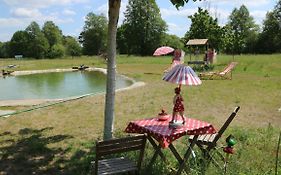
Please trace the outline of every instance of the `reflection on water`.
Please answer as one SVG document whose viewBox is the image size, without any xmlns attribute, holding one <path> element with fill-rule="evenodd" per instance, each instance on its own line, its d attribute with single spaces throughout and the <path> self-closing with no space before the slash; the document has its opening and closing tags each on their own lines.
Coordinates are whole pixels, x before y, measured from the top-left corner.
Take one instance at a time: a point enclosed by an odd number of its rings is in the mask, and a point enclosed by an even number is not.
<svg viewBox="0 0 281 175">
<path fill-rule="evenodd" d="M 4 78 L 6 79 L 0 77 L 0 100 L 30 99 L 50 99 L 63 98 L 82 95 L 84 94 L 93 93 L 105 92 L 106 84 L 106 75 L 101 72 L 97 71 L 78 71 L 76 72 L 63 72 L 45 73 L 33 74 L 29 75 L 11 76 Z M 131 82 L 117 75 L 116 81 L 116 85 L 117 89 L 126 87 L 132 84 Z"/>
</svg>

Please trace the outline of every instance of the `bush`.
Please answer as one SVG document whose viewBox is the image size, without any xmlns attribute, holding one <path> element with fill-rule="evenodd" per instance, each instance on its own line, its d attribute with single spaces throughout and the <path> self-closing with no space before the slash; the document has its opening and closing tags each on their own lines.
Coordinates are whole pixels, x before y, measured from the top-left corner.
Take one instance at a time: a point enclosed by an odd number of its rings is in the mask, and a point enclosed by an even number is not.
<svg viewBox="0 0 281 175">
<path fill-rule="evenodd" d="M 63 57 L 64 55 L 65 49 L 63 45 L 60 44 L 56 44 L 52 46 L 48 52 L 47 55 L 48 58 L 54 58 Z"/>
<path fill-rule="evenodd" d="M 214 69 L 214 65 L 210 64 L 205 64 L 203 65 L 194 65 L 192 68 L 193 70 L 197 72 L 210 71 Z"/>
</svg>

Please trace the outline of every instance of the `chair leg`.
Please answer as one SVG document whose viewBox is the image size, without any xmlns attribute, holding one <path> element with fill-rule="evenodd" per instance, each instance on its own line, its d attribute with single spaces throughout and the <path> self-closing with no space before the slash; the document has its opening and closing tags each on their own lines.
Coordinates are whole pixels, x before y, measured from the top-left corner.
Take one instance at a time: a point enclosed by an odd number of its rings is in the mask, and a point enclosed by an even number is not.
<svg viewBox="0 0 281 175">
<path fill-rule="evenodd" d="M 218 168 L 222 170 L 223 170 L 223 167 L 221 167 L 217 160 L 214 158 L 214 155 L 211 155 L 211 151 L 213 150 L 205 150 L 205 162 L 206 168 L 208 167 L 210 163 L 212 163 Z M 215 152 L 213 153 L 219 155 L 220 158 L 223 162 L 224 158 L 222 154 L 218 152 L 218 150 L 214 148 L 216 150 L 214 150 Z"/>
<path fill-rule="evenodd" d="M 202 171 L 205 172 L 209 166 L 210 164 L 211 163 L 212 163 L 218 168 L 222 170 L 223 169 L 215 158 L 212 156 L 215 156 L 210 153 L 214 151 L 215 151 L 214 154 L 218 154 L 218 156 L 219 156 L 221 160 L 225 160 L 224 159 L 223 155 L 219 152 L 218 153 L 218 149 L 215 147 L 211 149 L 204 148 L 202 145 L 198 144 L 197 146 L 199 147 L 202 153 L 203 158 L 202 165 Z"/>
</svg>

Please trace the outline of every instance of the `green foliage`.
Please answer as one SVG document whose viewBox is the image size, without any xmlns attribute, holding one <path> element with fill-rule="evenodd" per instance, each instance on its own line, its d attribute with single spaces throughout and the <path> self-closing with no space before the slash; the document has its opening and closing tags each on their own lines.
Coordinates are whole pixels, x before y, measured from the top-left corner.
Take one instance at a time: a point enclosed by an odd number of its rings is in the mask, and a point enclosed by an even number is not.
<svg viewBox="0 0 281 175">
<path fill-rule="evenodd" d="M 177 36 L 175 35 L 164 34 L 161 41 L 161 45 L 169 46 L 175 48 L 184 49 L 184 44 L 182 40 Z"/>
<path fill-rule="evenodd" d="M 2 48 L 3 46 L 3 44 L 0 40 L 0 58 L 3 58 Z"/>
<path fill-rule="evenodd" d="M 281 52 L 281 12 L 281 1 L 279 1 L 275 7 L 273 11 L 269 12 L 266 14 L 266 18 L 263 23 L 264 27 L 263 26 L 263 31 L 260 33 L 258 41 L 258 52 L 261 53 L 272 53 Z"/>
<path fill-rule="evenodd" d="M 223 32 L 222 39 L 222 43 L 221 48 L 224 52 L 228 54 L 233 53 L 234 46 L 233 42 L 234 44 L 234 35 L 232 31 L 230 26 L 228 25 L 224 25 L 226 26 L 222 27 Z"/>
<path fill-rule="evenodd" d="M 222 38 L 222 30 L 220 26 L 218 24 L 217 19 L 215 19 L 211 16 L 207 10 L 203 10 L 202 8 L 198 8 L 198 12 L 197 12 L 193 15 L 192 15 L 187 18 L 190 18 L 192 23 L 191 22 L 190 30 L 186 32 L 185 37 L 184 37 L 186 42 L 190 39 L 205 39 L 205 38 L 209 40 L 209 42 L 213 48 L 219 49 Z"/>
<path fill-rule="evenodd" d="M 14 33 L 10 42 L 11 52 L 12 55 L 22 55 L 26 56 L 26 52 L 27 52 L 26 48 L 28 47 L 28 33 L 25 31 L 18 31 Z"/>
<path fill-rule="evenodd" d="M 67 36 L 65 37 L 63 42 L 65 47 L 65 51 L 66 55 L 71 56 L 78 56 L 82 55 L 82 49 L 81 47 L 75 38 L 70 36 Z"/>
<path fill-rule="evenodd" d="M 83 47 L 83 54 L 90 55 L 97 55 L 101 53 L 106 51 L 107 25 L 108 21 L 104 15 L 97 15 L 91 12 L 87 14 L 84 27 L 82 32 L 80 34 L 79 38 L 79 42 L 82 43 Z"/>
<path fill-rule="evenodd" d="M 5 43 L 1 43 L 0 46 L 0 58 L 6 58 L 13 57 L 12 53 L 11 55 L 10 42 L 3 42 Z"/>
<path fill-rule="evenodd" d="M 170 0 L 173 5 L 178 9 L 179 7 L 183 7 L 185 3 L 188 3 L 190 1 L 188 0 Z M 196 0 L 192 0 L 195 1 L 193 2 L 198 1 Z M 202 0 L 198 0 L 199 1 L 200 1 Z"/>
<path fill-rule="evenodd" d="M 256 25 L 252 16 L 250 16 L 249 12 L 246 6 L 242 5 L 239 9 L 235 8 L 234 9 L 229 17 L 229 20 L 227 24 L 228 27 L 226 27 L 227 31 L 227 35 L 225 36 L 231 36 L 232 44 L 233 45 L 229 45 L 230 42 L 226 41 L 225 43 L 229 43 L 224 45 L 226 47 L 225 50 L 228 53 L 232 51 L 233 52 L 237 54 L 253 52 L 257 39 L 258 26 Z"/>
<path fill-rule="evenodd" d="M 126 40 L 125 29 L 125 25 L 121 25 L 121 26 L 117 28 L 117 38 L 116 36 L 117 44 L 117 49 L 120 54 L 125 54 L 129 53 L 128 48 L 128 44 Z"/>
<path fill-rule="evenodd" d="M 31 23 L 25 30 L 28 34 L 28 39 L 27 56 L 29 57 L 40 58 L 44 58 L 49 48 L 49 44 L 48 41 L 44 35 L 41 31 L 39 25 L 35 22 L 31 22 Z"/>
<path fill-rule="evenodd" d="M 214 65 L 210 64 L 209 65 L 205 64 L 203 65 L 194 65 L 192 68 L 193 70 L 197 72 L 212 71 L 214 69 Z"/>
<path fill-rule="evenodd" d="M 167 30 L 167 26 L 165 22 L 161 17 L 159 8 L 158 7 L 154 0 L 146 0 L 142 1 L 134 0 L 129 0 L 129 2 L 125 14 L 125 19 L 122 27 L 119 31 L 119 35 L 121 32 L 121 37 L 119 37 L 118 45 L 122 46 L 120 45 L 125 41 L 127 45 L 123 44 L 123 49 L 129 51 L 126 53 L 132 54 L 151 55 L 156 48 L 160 45 L 161 38 L 166 30 Z"/>
<path fill-rule="evenodd" d="M 56 58 L 63 57 L 65 52 L 65 47 L 61 44 L 54 44 L 50 49 L 47 54 L 47 57 L 50 58 Z"/>
<path fill-rule="evenodd" d="M 49 43 L 50 47 L 50 49 L 53 45 L 58 44 L 62 42 L 62 33 L 58 26 L 56 26 L 52 21 L 48 21 L 46 22 L 45 22 L 43 26 L 42 31 L 47 39 Z"/>
</svg>

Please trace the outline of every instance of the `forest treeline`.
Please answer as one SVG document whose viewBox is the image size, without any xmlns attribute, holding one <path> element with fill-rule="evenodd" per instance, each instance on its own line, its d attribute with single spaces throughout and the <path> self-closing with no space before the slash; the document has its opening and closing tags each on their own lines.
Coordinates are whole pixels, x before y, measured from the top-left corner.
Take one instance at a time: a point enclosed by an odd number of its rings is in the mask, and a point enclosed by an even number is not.
<svg viewBox="0 0 281 175">
<path fill-rule="evenodd" d="M 209 46 L 217 50 L 222 53 L 231 54 L 253 54 L 260 53 L 264 54 L 281 53 L 281 0 L 277 1 L 273 9 L 267 12 L 266 16 L 261 26 L 257 25 L 246 6 L 243 5 L 238 8 L 234 8 L 228 18 L 227 23 L 223 26 L 218 25 L 218 19 L 212 16 L 208 10 L 200 8 L 194 14 L 187 17 L 191 20 L 191 27 L 186 26 L 187 30 L 183 38 L 173 35 L 167 33 L 168 28 L 166 23 L 162 18 L 159 8 L 154 0 L 147 0 L 143 1 L 133 0 L 129 0 L 124 14 L 125 18 L 122 24 L 118 27 L 117 34 L 117 50 L 119 54 L 151 55 L 157 47 L 165 45 L 186 50 L 191 49 L 185 47 L 185 43 L 190 39 L 201 39 L 205 38 L 209 39 Z M 67 56 L 96 55 L 105 54 L 107 46 L 107 27 L 108 19 L 102 14 L 95 14 L 91 12 L 86 15 L 84 27 L 78 38 L 71 36 L 65 36 L 57 25 L 52 21 L 46 21 L 41 28 L 34 20 L 25 30 L 16 31 L 9 42 L 0 42 L 0 58 L 7 58 L 17 55 L 23 55 L 23 57 L 38 58 L 55 58 Z"/>
</svg>

